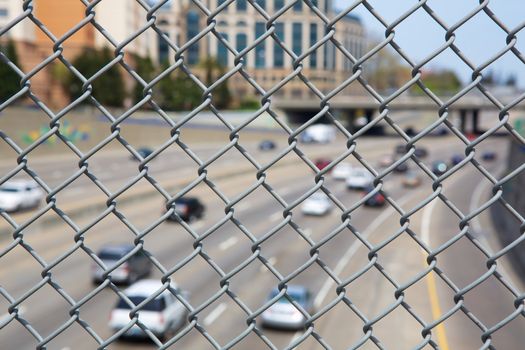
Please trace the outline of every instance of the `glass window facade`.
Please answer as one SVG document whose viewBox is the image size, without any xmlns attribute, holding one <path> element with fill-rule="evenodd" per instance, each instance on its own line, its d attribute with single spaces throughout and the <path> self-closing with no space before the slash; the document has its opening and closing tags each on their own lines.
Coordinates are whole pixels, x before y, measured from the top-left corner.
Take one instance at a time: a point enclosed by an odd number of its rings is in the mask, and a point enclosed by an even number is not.
<svg viewBox="0 0 525 350">
<path fill-rule="evenodd" d="M 274 0 L 274 11 L 276 12 L 284 7 L 284 0 Z"/>
<path fill-rule="evenodd" d="M 317 33 L 318 27 L 316 23 L 311 23 L 310 26 L 310 47 L 311 47 L 317 43 L 318 39 L 318 35 Z M 317 68 L 317 50 L 316 50 L 310 54 L 310 68 Z"/>
<path fill-rule="evenodd" d="M 302 33 L 302 23 L 297 22 L 292 24 L 292 49 L 295 54 L 299 56 L 302 52 L 302 42 L 303 38 Z"/>
<path fill-rule="evenodd" d="M 187 14 L 187 40 L 190 40 L 199 34 L 199 14 L 195 11 L 189 11 Z M 187 53 L 187 60 L 190 65 L 197 64 L 199 60 L 199 42 L 196 42 L 188 48 Z"/>
<path fill-rule="evenodd" d="M 166 40 L 165 40 L 160 37 L 159 36 L 158 43 L 158 58 L 160 63 L 163 63 L 168 61 L 169 57 L 169 46 Z M 169 37 L 168 33 L 164 33 L 165 35 Z"/>
<path fill-rule="evenodd" d="M 276 41 L 274 44 L 274 48 L 273 52 L 274 56 L 274 67 L 278 68 L 283 67 L 284 67 L 284 51 Z M 275 33 L 279 40 L 284 43 L 285 40 L 284 23 L 275 23 Z"/>
<path fill-rule="evenodd" d="M 325 14 L 328 14 L 331 9 L 331 0 L 324 0 L 324 10 Z"/>
<path fill-rule="evenodd" d="M 247 47 L 247 35 L 244 33 L 240 33 L 236 35 L 236 50 L 239 52 L 243 50 Z"/>
<path fill-rule="evenodd" d="M 236 3 L 236 7 L 237 11 L 246 11 L 247 9 L 247 0 L 237 0 Z"/>
<path fill-rule="evenodd" d="M 221 65 L 226 66 L 228 65 L 228 50 L 226 46 L 221 42 L 217 41 L 218 44 L 217 49 L 217 57 L 218 61 Z M 228 35 L 225 33 L 220 33 L 221 37 L 225 39 L 226 40 L 228 40 Z"/>
<path fill-rule="evenodd" d="M 293 6 L 293 10 L 296 12 L 301 12 L 303 7 L 303 0 L 300 0 L 296 2 Z"/>
<path fill-rule="evenodd" d="M 256 0 L 256 2 L 262 9 L 266 9 L 266 0 Z"/>
<path fill-rule="evenodd" d="M 265 45 L 266 41 L 265 41 L 256 46 L 255 51 L 255 66 L 258 68 L 264 68 L 266 63 L 265 58 L 266 51 L 265 49 Z M 255 26 L 255 40 L 263 36 L 266 30 L 264 22 L 257 22 Z"/>
</svg>

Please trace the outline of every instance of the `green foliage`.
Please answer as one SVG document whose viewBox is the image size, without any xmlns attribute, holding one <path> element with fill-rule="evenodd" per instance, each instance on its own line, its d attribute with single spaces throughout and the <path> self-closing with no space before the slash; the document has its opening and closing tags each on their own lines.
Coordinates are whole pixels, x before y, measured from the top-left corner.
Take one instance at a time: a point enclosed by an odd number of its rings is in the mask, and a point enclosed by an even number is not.
<svg viewBox="0 0 525 350">
<path fill-rule="evenodd" d="M 187 76 L 177 71 L 177 73 L 173 73 L 161 79 L 157 85 L 153 88 L 154 92 L 154 99 L 163 109 L 170 110 L 190 110 L 202 103 L 202 90 Z M 168 68 L 167 64 L 163 66 L 164 70 Z"/>
<path fill-rule="evenodd" d="M 453 71 L 449 70 L 443 70 L 441 71 L 430 72 L 423 75 L 422 80 L 426 87 L 430 89 L 433 93 L 440 94 L 450 95 L 456 93 L 461 87 L 461 82 L 457 75 Z M 421 94 L 422 90 L 418 86 L 413 86 L 412 91 L 417 94 Z"/>
<path fill-rule="evenodd" d="M 148 83 L 154 78 L 155 74 L 155 68 L 152 61 L 148 56 L 144 58 L 137 55 L 134 56 L 135 64 L 135 70 L 138 75 L 147 83 Z M 138 103 L 143 97 L 143 87 L 141 83 L 135 82 L 132 94 L 133 99 L 133 103 Z"/>
<path fill-rule="evenodd" d="M 240 103 L 239 109 L 244 110 L 256 110 L 262 107 L 260 101 L 257 100 L 252 98 L 245 98 L 247 99 L 243 99 Z"/>
<path fill-rule="evenodd" d="M 208 57 L 199 63 L 199 67 L 203 69 L 205 78 L 204 83 L 208 86 L 212 85 L 213 83 L 225 73 L 225 67 L 220 64 L 214 57 Z M 226 81 L 216 87 L 212 92 L 212 101 L 215 107 L 221 109 L 229 107 L 231 103 L 231 94 L 228 86 Z"/>
<path fill-rule="evenodd" d="M 20 90 L 20 76 L 5 63 L 2 61 L 0 61 L 0 102 L 4 102 Z M 14 43 L 10 39 L 5 45 L 1 45 L 0 49 L 5 56 L 14 64 L 18 67 L 18 58 L 15 47 Z"/>
<path fill-rule="evenodd" d="M 92 82 L 92 96 L 105 106 L 118 107 L 122 106 L 126 94 L 122 75 L 119 66 L 115 64 Z M 82 75 L 88 79 L 97 73 L 111 61 L 114 57 L 107 47 L 101 50 L 87 49 L 73 60 L 72 64 Z M 58 73 L 54 73 L 69 94 L 70 100 L 74 100 L 82 95 L 82 82 L 70 72 L 62 77 L 59 69 L 57 69 Z"/>
<path fill-rule="evenodd" d="M 157 85 L 153 87 L 154 93 L 154 99 L 163 109 L 170 110 L 189 110 L 194 108 L 202 103 L 202 89 L 181 71 L 178 68 L 175 73 L 163 78 Z M 215 59 L 210 57 L 205 59 L 199 63 L 198 67 L 202 70 L 204 78 L 204 83 L 208 86 L 212 85 L 218 78 L 224 74 L 224 68 Z M 214 106 L 218 108 L 226 108 L 230 105 L 231 99 L 231 95 L 227 83 L 225 82 L 216 87 L 212 92 Z M 166 62 L 162 67 L 162 71 L 167 70 L 169 66 Z"/>
</svg>

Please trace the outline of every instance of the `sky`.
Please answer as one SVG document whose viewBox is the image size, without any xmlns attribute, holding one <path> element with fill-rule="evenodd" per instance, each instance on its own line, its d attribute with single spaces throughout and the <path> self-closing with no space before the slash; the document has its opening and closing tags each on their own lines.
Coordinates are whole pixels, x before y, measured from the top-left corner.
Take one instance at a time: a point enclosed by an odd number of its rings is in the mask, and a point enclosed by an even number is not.
<svg viewBox="0 0 525 350">
<path fill-rule="evenodd" d="M 455 31 L 456 35 L 455 43 L 471 62 L 477 66 L 485 62 L 506 46 L 506 33 L 483 11 L 476 15 Z M 395 40 L 405 53 L 417 63 L 445 43 L 445 30 L 436 23 L 429 14 L 420 8 L 395 28 Z M 479 5 L 479 0 L 428 0 L 427 4 L 449 27 L 458 22 Z M 510 29 L 516 28 L 525 21 L 525 0 L 491 0 L 488 6 L 503 24 Z M 511 74 L 516 75 L 520 87 L 525 88 L 525 65 L 510 51 L 491 65 L 484 72 L 490 69 L 504 80 Z M 470 81 L 472 71 L 452 50 L 448 49 L 424 66 L 433 69 L 453 69 L 459 76 L 464 83 Z M 368 3 L 390 24 L 418 2 L 417 0 L 369 0 Z M 385 38 L 385 28 L 363 5 L 359 5 L 352 13 L 360 17 L 364 24 L 369 37 L 377 39 Z M 516 35 L 517 39 L 516 47 L 522 52 L 525 60 L 525 28 Z M 351 0 L 334 0 L 336 8 L 341 9 L 348 7 L 355 2 Z"/>
</svg>

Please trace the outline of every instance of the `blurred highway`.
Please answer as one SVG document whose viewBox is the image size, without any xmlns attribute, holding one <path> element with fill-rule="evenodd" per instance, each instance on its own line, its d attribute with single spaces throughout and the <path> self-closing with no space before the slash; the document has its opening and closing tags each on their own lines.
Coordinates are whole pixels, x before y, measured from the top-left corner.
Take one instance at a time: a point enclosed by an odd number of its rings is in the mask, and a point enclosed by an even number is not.
<svg viewBox="0 0 525 350">
<path fill-rule="evenodd" d="M 363 317 L 371 321 L 396 302 L 394 283 L 402 286 L 426 269 L 425 256 L 410 233 L 434 249 L 459 233 L 459 218 L 442 203 L 435 203 L 410 216 L 409 231 L 400 231 L 400 216 L 389 204 L 382 208 L 360 208 L 351 214 L 351 225 L 355 232 L 346 228 L 320 247 L 320 260 L 343 281 L 367 267 L 370 248 L 358 239 L 356 232 L 375 247 L 392 238 L 391 242 L 378 251 L 378 262 L 393 281 L 388 280 L 375 265 L 345 288 L 346 301 Z M 453 307 L 454 292 L 436 275 L 432 275 L 406 289 L 404 297 L 410 308 L 400 305 L 372 327 L 372 334 L 385 349 L 412 349 L 422 342 L 421 327 L 408 311 L 414 312 L 428 324 Z M 341 301 L 315 322 L 315 330 L 333 349 L 345 349 L 357 345 L 365 336 L 363 329 L 365 323 L 345 302 Z M 21 304 L 22 315 L 40 334 L 47 336 L 67 322 L 71 305 L 47 284 Z M 250 239 L 230 221 L 202 241 L 204 251 L 226 274 L 252 256 Z M 283 276 L 287 276 L 310 260 L 310 244 L 290 227 L 286 226 L 262 244 L 262 254 Z M 485 259 L 469 240 L 462 238 L 438 256 L 438 266 L 459 289 L 467 286 L 486 272 Z M 228 295 L 223 295 L 198 315 L 199 323 L 223 347 L 247 329 L 246 314 Z M 180 224 L 164 222 L 144 237 L 145 247 L 168 270 L 193 253 L 193 238 Z M 260 188 L 234 207 L 234 216 L 255 238 L 261 238 L 283 220 L 282 208 L 270 194 Z M 513 296 L 494 279 L 490 279 L 464 297 L 470 311 L 489 328 L 514 311 Z M 229 288 L 252 312 L 260 308 L 278 280 L 257 258 L 230 279 Z M 0 286 L 16 298 L 21 297 L 41 280 L 39 264 L 23 249 L 19 246 L 1 259 Z M 26 229 L 24 239 L 47 263 L 52 262 L 74 246 L 73 229 L 58 221 L 51 225 L 40 224 L 50 213 Z M 202 258 L 198 256 L 171 276 L 181 287 L 191 293 L 190 303 L 196 308 L 220 290 L 220 275 Z M 51 270 L 55 282 L 77 302 L 93 291 L 90 270 L 91 258 L 81 250 L 77 250 Z M 487 181 L 472 165 L 444 181 L 444 193 L 464 215 L 482 204 Z M 313 172 L 299 162 L 291 161 L 269 169 L 267 181 L 289 204 L 314 186 Z M 461 310 L 433 331 L 433 338 L 444 349 L 472 349 L 481 347 L 481 331 Z M 137 172 L 137 163 L 122 153 L 112 153 L 93 160 L 89 165 L 104 184 L 114 191 Z M 321 267 L 319 260 L 292 279 L 290 283 L 306 285 L 313 293 L 316 310 L 321 310 L 337 298 L 333 281 Z M 104 340 L 112 334 L 107 327 L 109 313 L 118 298 L 113 291 L 106 288 L 80 308 L 79 315 Z M 408 189 L 402 186 L 403 174 L 388 174 L 384 180 L 384 191 L 407 213 L 432 192 L 431 180 L 421 172 L 423 182 L 418 188 Z M 118 208 L 138 231 L 145 230 L 162 215 L 163 202 L 160 194 L 130 200 Z M 95 251 L 109 242 L 133 242 L 134 234 L 118 219 L 111 214 L 86 232 L 84 243 Z M 167 183 L 175 178 L 196 176 L 195 162 L 177 152 L 166 153 L 151 163 L 152 176 Z M 341 224 L 341 210 L 335 209 L 325 217 L 304 217 L 298 207 L 293 212 L 293 219 L 312 242 L 319 243 Z M 204 218 L 190 224 L 197 233 L 203 234 L 224 217 L 224 205 L 208 187 L 201 184 L 187 195 L 200 197 L 207 209 Z M 80 325 L 74 324 L 48 344 L 48 349 L 96 349 L 98 344 Z M 38 342 L 15 320 L 0 330 L 1 349 L 33 349 Z M 493 341 L 497 349 L 521 349 L 525 341 L 525 320 L 519 318 L 494 334 Z M 463 147 L 447 138 L 430 138 L 421 142 L 429 152 L 425 165 L 439 159 L 449 162 L 453 154 L 462 153 Z M 358 150 L 374 168 L 382 155 L 391 154 L 397 143 L 394 139 L 368 139 L 360 141 Z M 254 170 L 234 177 L 223 176 L 215 180 L 218 189 L 231 200 L 256 182 Z M 55 186 L 74 171 L 73 164 L 58 159 L 54 162 L 36 164 L 37 171 L 49 185 Z M 495 150 L 499 156 L 495 162 L 481 162 L 494 175 L 503 169 L 507 149 L 506 139 L 492 139 L 479 146 L 477 159 L 484 149 Z M 362 192 L 347 190 L 344 181 L 336 181 L 327 175 L 326 187 L 348 208 L 362 198 Z M 64 196 L 65 205 L 95 197 L 88 178 L 67 189 L 70 193 Z M 179 349 L 214 349 L 204 336 L 194 330 L 171 347 Z M 265 330 L 264 334 L 278 349 L 285 348 L 301 337 L 302 332 Z M 483 231 L 472 233 L 494 251 L 500 249 L 484 213 L 478 220 L 483 221 Z M 306 145 L 303 151 L 313 159 L 323 153 L 333 157 L 343 151 L 330 145 Z M 216 166 L 226 169 L 238 167 L 246 160 L 233 149 Z M 265 349 L 265 343 L 252 331 L 235 349 Z M 120 341 L 111 345 L 109 349 L 155 349 L 152 342 Z M 254 142 L 247 149 L 263 165 L 279 152 L 259 152 Z M 217 152 L 217 147 L 210 145 L 196 150 L 203 161 Z M 310 335 L 300 349 L 318 349 L 322 346 Z M 102 210 L 74 220 L 81 228 Z M 11 243 L 10 237 L 1 237 L 0 242 L 2 249 Z M 506 260 L 501 259 L 501 266 L 507 271 L 513 270 Z M 362 349 L 377 349 L 368 339 Z M 1 299 L 0 308 L 6 310 L 7 302 Z M 0 170 L 5 173 L 9 166 L 3 165 Z M 155 271 L 153 277 L 160 277 L 160 271 Z M 521 287 L 522 281 L 513 279 Z"/>
</svg>

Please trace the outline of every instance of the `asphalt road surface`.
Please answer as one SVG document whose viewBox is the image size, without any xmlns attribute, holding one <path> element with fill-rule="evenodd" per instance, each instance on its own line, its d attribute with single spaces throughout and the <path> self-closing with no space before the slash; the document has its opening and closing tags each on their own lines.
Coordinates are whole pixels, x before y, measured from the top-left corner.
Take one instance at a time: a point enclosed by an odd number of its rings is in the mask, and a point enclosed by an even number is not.
<svg viewBox="0 0 525 350">
<path fill-rule="evenodd" d="M 378 349 L 369 338 L 371 334 L 386 349 L 407 349 L 417 347 L 423 340 L 422 327 L 410 313 L 412 311 L 428 324 L 453 308 L 454 291 L 435 273 L 408 287 L 404 294 L 404 304 L 399 304 L 395 294 L 396 287 L 408 283 L 427 268 L 423 251 L 409 233 L 401 230 L 400 215 L 389 205 L 382 208 L 359 208 L 350 215 L 354 233 L 346 227 L 320 247 L 319 262 L 313 262 L 289 283 L 305 285 L 313 292 L 316 311 L 322 310 L 338 298 L 333 281 L 321 267 L 323 263 L 343 281 L 360 274 L 345 287 L 346 302 L 340 301 L 315 321 L 315 332 L 333 349 L 347 349 L 362 343 L 362 349 Z M 45 338 L 70 320 L 71 302 L 78 302 L 94 290 L 90 273 L 91 258 L 81 250 L 76 250 L 51 270 L 53 279 L 72 300 L 68 301 L 49 285 L 45 285 L 20 305 L 22 316 Z M 287 225 L 262 244 L 261 254 L 284 276 L 288 276 L 310 260 L 310 242 L 320 243 L 341 225 L 341 211 L 336 208 L 324 217 L 304 216 L 297 207 L 292 216 L 307 239 L 302 237 Z M 225 346 L 247 330 L 246 313 L 230 296 L 224 294 L 198 314 L 199 323 L 220 346 Z M 252 243 L 247 235 L 229 221 L 202 241 L 204 251 L 225 274 L 250 259 Z M 458 217 L 442 203 L 435 201 L 410 216 L 409 229 L 418 239 L 434 249 L 460 233 Z M 459 290 L 486 273 L 486 259 L 468 239 L 462 238 L 438 255 L 438 266 Z M 283 221 L 282 206 L 262 187 L 235 206 L 234 216 L 252 236 L 259 239 Z M 495 325 L 514 311 L 513 297 L 496 279 L 492 278 L 467 293 L 464 304 L 487 328 Z M 179 224 L 164 222 L 144 237 L 145 248 L 155 256 L 167 270 L 194 253 L 192 236 Z M 41 266 L 21 246 L 0 258 L 0 287 L 14 297 L 19 299 L 41 281 Z M 270 291 L 280 281 L 256 258 L 230 279 L 229 288 L 252 313 L 264 304 Z M 221 276 L 199 255 L 171 276 L 181 287 L 191 293 L 190 302 L 196 308 L 220 291 Z M 49 264 L 75 246 L 73 230 L 63 223 L 40 225 L 38 220 L 25 231 L 24 240 Z M 483 204 L 489 192 L 488 183 L 471 165 L 444 181 L 444 193 L 463 214 Z M 460 310 L 432 331 L 432 338 L 443 349 L 476 349 L 482 347 L 481 330 Z M 291 203 L 314 186 L 313 172 L 299 163 L 289 163 L 269 169 L 267 181 L 287 203 Z M 80 307 L 79 315 L 103 340 L 112 335 L 107 326 L 109 314 L 117 299 L 113 291 L 107 287 Z M 84 244 L 95 250 L 108 243 L 133 241 L 134 236 L 130 229 L 114 215 L 110 215 L 84 233 Z M 384 179 L 385 192 L 407 213 L 432 193 L 431 180 L 422 173 L 423 182 L 418 188 L 408 189 L 402 186 L 402 174 L 389 174 Z M 145 230 L 162 215 L 162 197 L 158 195 L 128 202 L 118 208 L 138 232 Z M 224 205 L 210 188 L 202 184 L 188 194 L 199 197 L 208 208 L 203 219 L 189 224 L 200 236 L 224 218 Z M 78 323 L 74 323 L 48 343 L 48 349 L 96 349 L 98 344 Z M 101 157 L 95 166 L 108 172 L 101 181 L 122 183 L 137 167 L 119 153 Z M 39 342 L 15 320 L 0 330 L 1 349 L 34 349 Z M 521 349 L 525 343 L 525 321 L 521 316 L 494 334 L 493 345 L 498 349 Z M 424 161 L 426 165 L 437 159 L 449 161 L 453 154 L 462 153 L 462 146 L 445 138 L 436 138 L 422 141 L 430 154 Z M 257 181 L 253 172 L 216 180 L 217 189 L 231 200 Z M 361 146 L 364 158 L 375 166 L 381 156 L 392 152 L 396 141 L 367 139 Z M 473 235 L 493 252 L 501 249 L 484 211 L 473 225 Z M 478 150 L 493 149 L 500 155 L 495 162 L 481 162 L 494 175 L 503 170 L 507 148 L 506 139 L 492 139 L 481 144 Z M 346 190 L 344 182 L 334 180 L 328 174 L 325 186 L 348 208 L 362 198 L 362 192 Z M 265 339 L 281 350 L 302 339 L 304 333 L 263 329 Z M 171 347 L 178 349 L 213 349 L 212 345 L 195 329 Z M 250 332 L 234 349 L 264 349 L 269 347 L 254 332 Z M 109 349 L 155 349 L 151 341 L 126 341 L 110 344 Z M 167 178 L 175 176 L 169 160 L 177 156 L 168 154 L 155 162 L 162 164 L 158 175 Z M 53 165 L 42 165 L 42 172 L 51 179 L 54 172 L 68 173 L 65 163 L 58 161 Z M 523 291 L 523 286 L 507 260 L 500 259 L 501 270 Z M 302 349 L 320 349 L 324 347 L 311 334 L 298 347 Z M 80 201 L 91 194 L 80 183 L 68 201 Z M 195 164 L 189 160 L 176 164 L 181 173 L 195 174 Z M 370 266 L 369 253 L 372 246 L 379 246 L 388 241 L 377 253 L 379 265 Z M 253 144 L 249 150 L 264 163 L 277 153 L 260 153 Z M 237 154 L 221 163 L 221 167 L 235 167 L 243 158 Z M 394 309 L 372 325 L 372 333 L 364 333 L 365 322 L 377 319 L 388 308 Z M 330 146 L 308 146 L 307 153 L 335 152 Z M 75 221 L 80 228 L 88 224 L 97 213 L 89 213 Z M 202 147 L 202 158 L 211 157 L 217 149 Z M 1 250 L 11 243 L 11 237 L 1 237 Z M 0 308 L 6 311 L 8 303 L 1 297 Z M 160 277 L 160 271 L 155 271 L 152 277 Z"/>
</svg>

